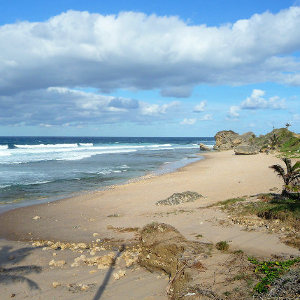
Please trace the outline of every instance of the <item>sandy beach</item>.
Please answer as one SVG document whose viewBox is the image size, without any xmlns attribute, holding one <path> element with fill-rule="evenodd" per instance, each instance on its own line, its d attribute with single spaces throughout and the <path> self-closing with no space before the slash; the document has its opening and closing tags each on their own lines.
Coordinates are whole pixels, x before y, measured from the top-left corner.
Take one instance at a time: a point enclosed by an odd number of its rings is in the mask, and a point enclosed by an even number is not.
<svg viewBox="0 0 300 300">
<path fill-rule="evenodd" d="M 281 192 L 282 182 L 268 166 L 281 161 L 274 156 L 265 154 L 238 156 L 231 151 L 205 153 L 205 159 L 189 165 L 175 172 L 139 180 L 135 182 L 113 187 L 105 191 L 94 192 L 50 203 L 16 209 L 0 215 L 0 231 L 2 252 L 1 261 L 11 267 L 35 264 L 42 268 L 39 273 L 29 272 L 26 277 L 36 282 L 40 289 L 32 289 L 26 284 L 26 280 L 21 283 L 8 284 L 2 287 L 6 300 L 12 296 L 18 299 L 30 298 L 35 299 L 92 299 L 99 289 L 103 284 L 107 270 L 98 270 L 94 273 L 84 265 L 77 268 L 69 267 L 74 257 L 74 252 L 67 250 L 58 252 L 58 257 L 66 262 L 62 268 L 51 268 L 48 263 L 54 256 L 55 251 L 44 251 L 39 247 L 32 247 L 30 241 L 48 240 L 50 241 L 91 243 L 97 239 L 101 241 L 105 239 L 117 241 L 126 245 L 134 241 L 138 229 L 151 222 L 163 222 L 175 227 L 189 240 L 195 240 L 197 235 L 201 235 L 201 241 L 207 243 L 215 243 L 221 240 L 229 241 L 231 249 L 239 249 L 250 255 L 267 257 L 273 255 L 299 255 L 299 251 L 280 242 L 278 234 L 270 234 L 264 231 L 246 231 L 239 225 L 225 226 L 223 220 L 229 218 L 225 213 L 209 205 L 231 198 L 268 192 L 271 190 Z M 165 292 L 167 281 L 166 276 L 148 272 L 138 267 L 126 271 L 126 276 L 117 280 L 111 278 L 100 299 L 167 299 Z M 186 203 L 175 206 L 157 206 L 155 202 L 165 199 L 174 193 L 193 191 L 204 196 L 194 202 Z M 65 286 L 73 282 L 91 284 L 83 293 L 80 288 L 75 291 Z M 54 281 L 64 282 L 55 288 L 52 285 Z M 9 253 L 19 250 L 20 260 L 15 259 L 18 255 Z M 22 257 L 22 248 L 30 248 Z M 225 256 L 220 254 L 219 258 Z M 218 259 L 213 263 L 217 264 Z"/>
</svg>

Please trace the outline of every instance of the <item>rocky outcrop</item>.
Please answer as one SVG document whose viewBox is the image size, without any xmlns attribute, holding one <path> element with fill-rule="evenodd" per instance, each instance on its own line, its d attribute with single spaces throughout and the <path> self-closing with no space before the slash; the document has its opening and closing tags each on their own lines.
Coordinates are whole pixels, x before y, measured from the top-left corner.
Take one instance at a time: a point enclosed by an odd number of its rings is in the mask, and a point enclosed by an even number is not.
<svg viewBox="0 0 300 300">
<path fill-rule="evenodd" d="M 248 145 L 244 144 L 243 145 L 239 145 L 233 149 L 236 155 L 253 155 L 258 154 L 259 150 L 258 148 L 252 145 Z"/>
<path fill-rule="evenodd" d="M 213 149 L 208 146 L 202 143 L 200 143 L 199 146 L 201 151 L 210 151 Z"/>
<path fill-rule="evenodd" d="M 231 130 L 227 130 L 229 131 L 219 131 L 215 136 L 216 144 L 215 142 L 214 149 L 217 150 L 221 150 L 219 151 L 233 149 L 237 146 L 241 144 L 246 144 L 251 145 L 254 138 L 255 138 L 255 134 L 252 132 L 248 132 L 242 135 L 241 135 Z"/>
<path fill-rule="evenodd" d="M 162 200 L 156 202 L 156 205 L 170 205 L 168 206 L 178 205 L 182 203 L 190 202 L 194 202 L 196 200 L 201 197 L 203 197 L 202 195 L 197 193 L 197 192 L 186 191 L 186 192 L 179 193 L 175 193 L 166 199 Z"/>
</svg>

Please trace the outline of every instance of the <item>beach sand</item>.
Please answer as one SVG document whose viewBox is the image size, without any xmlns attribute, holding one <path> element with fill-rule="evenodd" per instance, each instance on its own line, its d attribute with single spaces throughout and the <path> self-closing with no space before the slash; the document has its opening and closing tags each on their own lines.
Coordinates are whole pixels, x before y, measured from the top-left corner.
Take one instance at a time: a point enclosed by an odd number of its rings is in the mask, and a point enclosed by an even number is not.
<svg viewBox="0 0 300 300">
<path fill-rule="evenodd" d="M 47 265 L 53 253 L 33 248 L 17 262 L 7 259 L 12 249 L 20 249 L 28 247 L 28 240 L 44 240 L 91 243 L 97 239 L 113 239 L 125 244 L 132 242 L 137 234 L 136 229 L 152 222 L 162 222 L 173 225 L 189 240 L 195 240 L 197 235 L 202 235 L 201 241 L 213 243 L 223 240 L 229 241 L 231 249 L 240 249 L 250 255 L 266 256 L 275 255 L 299 255 L 299 251 L 280 242 L 278 234 L 269 234 L 264 231 L 245 231 L 240 225 L 224 226 L 221 221 L 229 217 L 215 207 L 206 207 L 216 202 L 231 198 L 268 192 L 275 188 L 281 190 L 282 182 L 268 166 L 281 161 L 273 155 L 260 154 L 253 156 L 236 156 L 232 150 L 224 152 L 213 152 L 205 154 L 205 159 L 189 165 L 172 173 L 142 179 L 138 181 L 114 187 L 104 191 L 94 192 L 49 203 L 16 209 L 0 215 L 0 237 L 5 238 L 0 241 L 3 256 L 1 260 L 6 262 L 5 268 L 12 265 L 37 264 L 43 268 L 40 274 L 28 273 L 27 277 L 34 281 L 40 286 L 40 290 L 30 289 L 23 283 L 5 285 L 5 298 L 15 294 L 16 299 L 75 299 L 90 299 L 102 285 L 107 270 L 90 274 L 90 269 L 84 266 L 74 269 L 69 266 L 75 254 L 68 250 L 58 252 L 67 263 L 61 268 L 52 269 Z M 101 299 L 167 299 L 165 292 L 167 277 L 136 268 L 126 271 L 125 277 L 115 281 L 111 278 Z M 165 199 L 175 193 L 185 191 L 197 192 L 204 196 L 194 202 L 186 203 L 175 206 L 155 206 L 156 201 Z M 72 291 L 65 286 L 73 281 L 93 284 L 85 291 Z M 52 281 L 64 282 L 63 286 L 52 288 Z M 3 251 L 4 247 L 13 247 L 7 252 Z"/>
</svg>

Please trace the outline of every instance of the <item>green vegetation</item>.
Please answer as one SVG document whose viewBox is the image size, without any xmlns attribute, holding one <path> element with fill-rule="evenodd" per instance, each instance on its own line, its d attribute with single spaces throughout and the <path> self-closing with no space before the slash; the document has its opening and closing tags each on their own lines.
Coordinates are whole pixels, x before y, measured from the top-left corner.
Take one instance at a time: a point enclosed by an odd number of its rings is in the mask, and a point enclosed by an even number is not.
<svg viewBox="0 0 300 300">
<path fill-rule="evenodd" d="M 256 292 L 261 293 L 267 292 L 271 284 L 278 278 L 290 269 L 291 266 L 298 262 L 300 262 L 300 258 L 282 261 L 258 261 L 257 259 L 249 257 L 248 259 L 252 264 L 256 265 L 255 272 L 256 273 L 263 276 L 259 282 L 255 285 L 254 289 Z"/>
<path fill-rule="evenodd" d="M 296 157 L 300 157 L 300 136 L 288 130 L 289 125 L 288 127 L 286 123 L 286 128 L 273 129 L 270 133 L 254 138 L 252 142 L 256 145 L 262 150 L 276 150 L 280 152 L 286 156 Z"/>
<path fill-rule="evenodd" d="M 291 160 L 285 157 L 286 158 L 282 158 L 282 161 L 285 163 L 286 167 L 286 172 L 285 170 L 282 166 L 278 164 L 270 166 L 284 182 L 284 187 L 282 191 L 282 195 L 285 196 L 292 196 L 291 192 L 289 192 L 294 190 L 292 189 L 299 187 L 300 173 L 300 161 L 298 161 L 293 165 L 292 166 Z M 300 194 L 296 192 L 296 198 L 300 199 Z"/>
<path fill-rule="evenodd" d="M 283 222 L 288 222 L 289 224 L 297 229 L 300 227 L 300 204 L 297 200 L 289 198 L 277 197 L 273 195 L 268 194 L 266 195 L 261 195 L 262 201 L 248 202 L 244 205 L 239 208 L 239 214 L 241 215 L 254 214 L 262 218 L 271 220 L 272 218 L 273 220 L 277 219 Z M 268 199 L 267 201 L 264 199 Z"/>
<path fill-rule="evenodd" d="M 239 219 L 243 219 L 250 215 L 255 215 L 263 220 L 264 223 L 269 225 L 269 228 L 273 231 L 282 231 L 281 228 L 286 233 L 286 237 L 282 237 L 282 241 L 288 245 L 296 248 L 300 248 L 300 202 L 298 199 L 274 194 L 263 194 L 255 196 L 254 202 L 252 197 L 244 201 L 234 202 L 230 205 L 224 206 L 227 212 L 235 216 Z"/>
<path fill-rule="evenodd" d="M 238 198 L 233 198 L 218 202 L 208 207 L 217 206 L 224 206 L 225 209 L 232 205 L 233 204 L 237 202 L 245 201 L 246 199 L 247 198 L 240 197 Z"/>
<path fill-rule="evenodd" d="M 229 247 L 229 245 L 227 241 L 221 241 L 216 244 L 216 248 L 221 251 L 228 251 Z"/>
</svg>

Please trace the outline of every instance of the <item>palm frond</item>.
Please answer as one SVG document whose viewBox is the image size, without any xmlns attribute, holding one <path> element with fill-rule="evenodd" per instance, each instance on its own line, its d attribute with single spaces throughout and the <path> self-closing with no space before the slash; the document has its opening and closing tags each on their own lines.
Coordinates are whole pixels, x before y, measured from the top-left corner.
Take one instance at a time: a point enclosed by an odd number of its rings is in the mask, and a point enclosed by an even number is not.
<svg viewBox="0 0 300 300">
<path fill-rule="evenodd" d="M 294 172 L 298 172 L 299 174 L 300 170 L 300 161 L 297 161 L 292 168 L 293 173 Z"/>
<path fill-rule="evenodd" d="M 275 164 L 277 165 L 273 165 L 269 167 L 274 170 L 277 174 L 277 175 L 282 177 L 283 179 L 285 175 L 285 172 L 281 165 Z"/>
<path fill-rule="evenodd" d="M 285 157 L 285 158 L 282 159 L 286 166 L 287 170 L 287 174 L 293 173 L 292 172 L 291 160 Z"/>
</svg>

